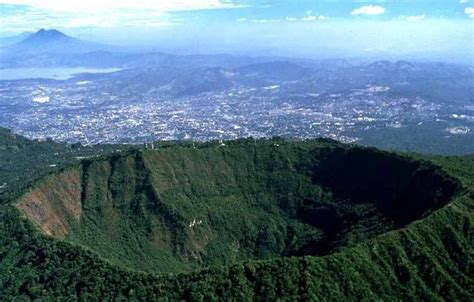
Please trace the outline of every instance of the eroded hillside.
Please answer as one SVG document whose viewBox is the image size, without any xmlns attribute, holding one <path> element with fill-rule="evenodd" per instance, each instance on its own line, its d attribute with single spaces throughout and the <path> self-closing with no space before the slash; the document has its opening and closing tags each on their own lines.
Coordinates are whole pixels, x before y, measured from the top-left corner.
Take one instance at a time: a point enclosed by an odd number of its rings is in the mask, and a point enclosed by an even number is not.
<svg viewBox="0 0 474 302">
<path fill-rule="evenodd" d="M 81 172 L 77 169 L 69 169 L 60 174 L 48 177 L 33 190 L 29 192 L 21 198 L 17 206 L 25 215 L 47 235 L 60 238 L 64 237 L 70 232 L 72 224 L 79 221 L 82 213 L 81 194 Z"/>
</svg>

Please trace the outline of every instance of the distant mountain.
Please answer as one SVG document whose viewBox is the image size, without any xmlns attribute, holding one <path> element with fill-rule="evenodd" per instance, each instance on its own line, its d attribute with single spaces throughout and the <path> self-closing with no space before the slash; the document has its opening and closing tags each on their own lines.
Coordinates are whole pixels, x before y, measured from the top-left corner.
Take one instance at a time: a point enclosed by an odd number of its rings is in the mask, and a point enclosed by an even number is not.
<svg viewBox="0 0 474 302">
<path fill-rule="evenodd" d="M 274 61 L 270 62 L 267 62 L 249 65 L 239 68 L 238 71 L 243 75 L 249 77 L 255 77 L 257 76 L 275 80 L 281 80 L 285 81 L 296 80 L 300 79 L 311 74 L 311 71 L 307 68 L 301 66 L 301 65 L 286 61 Z"/>
<path fill-rule="evenodd" d="M 69 66 L 90 66 L 88 63 L 88 54 L 92 52 L 114 50 L 111 46 L 80 40 L 69 36 L 57 30 L 52 29 L 50 30 L 41 29 L 35 33 L 29 35 L 21 41 L 8 46 L 0 47 L 0 68 L 8 68 L 27 67 L 25 68 L 38 67 Z"/>
<path fill-rule="evenodd" d="M 23 41 L 19 42 L 17 46 L 21 46 L 25 47 L 33 45 L 36 46 L 43 46 L 49 43 L 74 43 L 78 40 L 68 36 L 63 33 L 55 29 L 49 30 L 42 29 L 37 32 L 29 36 L 25 39 Z"/>
<path fill-rule="evenodd" d="M 95 51 L 107 48 L 107 46 L 95 43 L 80 40 L 69 36 L 57 30 L 48 30 L 42 29 L 37 32 L 28 36 L 27 38 L 15 44 L 3 48 L 4 51 L 8 53 L 19 54 L 29 53 L 36 54 L 43 53 L 74 54 Z"/>
<path fill-rule="evenodd" d="M 234 68 L 216 67 L 205 63 L 218 61 L 210 55 L 208 61 L 206 57 L 176 56 L 161 54 L 123 54 L 103 52 L 78 56 L 75 66 L 93 66 L 103 66 L 114 66 L 123 66 L 124 70 L 112 74 L 82 75 L 81 80 L 99 79 L 110 82 L 116 93 L 125 93 L 131 89 L 135 91 L 147 91 L 155 89 L 175 97 L 211 92 L 218 92 L 241 87 L 251 88 L 273 86 L 282 86 L 281 94 L 303 94 L 317 87 L 319 93 L 348 93 L 354 89 L 365 89 L 369 86 L 389 87 L 391 97 L 397 96 L 402 98 L 418 96 L 435 103 L 464 104 L 473 104 L 474 82 L 473 71 L 467 67 L 449 64 L 399 61 L 379 61 L 357 65 L 339 63 L 333 64 L 334 61 L 312 63 L 285 61 L 274 61 L 255 63 Z M 239 60 L 231 58 L 233 63 Z"/>
</svg>

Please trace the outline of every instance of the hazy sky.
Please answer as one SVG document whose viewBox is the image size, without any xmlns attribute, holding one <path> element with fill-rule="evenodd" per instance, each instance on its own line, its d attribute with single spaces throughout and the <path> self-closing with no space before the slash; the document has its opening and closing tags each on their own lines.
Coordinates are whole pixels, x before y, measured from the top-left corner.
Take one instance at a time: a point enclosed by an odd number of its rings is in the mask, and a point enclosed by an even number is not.
<svg viewBox="0 0 474 302">
<path fill-rule="evenodd" d="M 138 45 L 166 51 L 176 51 L 184 53 L 203 52 L 223 52 L 255 54 L 314 56 L 392 56 L 447 57 L 471 61 L 474 54 L 474 0 L 319 0 L 258 1 L 240 0 L 91 0 L 0 0 L 0 35 L 4 36 L 46 28 L 56 28 L 68 34 L 91 40 L 123 45 Z"/>
</svg>

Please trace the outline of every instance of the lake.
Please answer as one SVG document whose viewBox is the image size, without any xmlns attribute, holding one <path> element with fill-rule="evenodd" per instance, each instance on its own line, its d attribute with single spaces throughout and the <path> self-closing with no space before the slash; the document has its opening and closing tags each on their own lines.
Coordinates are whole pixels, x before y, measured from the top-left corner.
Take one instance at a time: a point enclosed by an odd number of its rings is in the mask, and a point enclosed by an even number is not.
<svg viewBox="0 0 474 302">
<path fill-rule="evenodd" d="M 75 74 L 84 73 L 108 73 L 118 71 L 123 69 L 117 68 L 97 68 L 75 67 L 58 67 L 56 68 L 12 68 L 0 69 L 0 80 L 10 80 L 33 79 L 43 79 L 66 80 L 72 78 Z"/>
</svg>

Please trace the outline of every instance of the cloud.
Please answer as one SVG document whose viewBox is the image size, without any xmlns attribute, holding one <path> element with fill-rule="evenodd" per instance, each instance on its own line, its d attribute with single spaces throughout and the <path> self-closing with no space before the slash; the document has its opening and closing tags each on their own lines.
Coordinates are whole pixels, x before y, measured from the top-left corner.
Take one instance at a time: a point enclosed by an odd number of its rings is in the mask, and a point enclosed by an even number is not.
<svg viewBox="0 0 474 302">
<path fill-rule="evenodd" d="M 264 23 L 262 24 L 271 23 L 277 23 L 281 21 L 280 19 L 253 19 L 255 20 L 251 20 L 251 22 L 256 23 Z"/>
<path fill-rule="evenodd" d="M 301 21 L 306 22 L 310 22 L 318 20 L 322 21 L 330 19 L 328 16 L 320 15 L 321 16 L 312 15 L 311 16 L 307 16 L 300 18 L 287 16 L 285 19 L 288 22 L 296 22 Z"/>
<path fill-rule="evenodd" d="M 469 2 L 469 0 L 460 0 L 459 3 L 461 4 L 465 4 Z"/>
<path fill-rule="evenodd" d="M 368 6 L 363 6 L 353 10 L 351 13 L 351 15 L 355 16 L 362 15 L 371 15 L 371 16 L 375 15 L 379 15 L 384 14 L 385 10 L 385 8 L 381 6 L 367 5 Z"/>
<path fill-rule="evenodd" d="M 465 13 L 465 14 L 469 15 L 470 18 L 474 18 L 474 7 L 466 7 L 464 11 Z"/>
<path fill-rule="evenodd" d="M 424 14 L 422 15 L 407 16 L 405 19 L 408 21 L 420 21 L 425 19 L 425 15 Z"/>
<path fill-rule="evenodd" d="M 0 0 L 0 32 L 31 31 L 43 28 L 106 28 L 123 26 L 140 27 L 161 27 L 184 22 L 178 15 L 179 11 L 184 13 L 192 11 L 219 9 L 231 9 L 245 7 L 229 0 L 123 0 Z"/>
<path fill-rule="evenodd" d="M 300 20 L 305 21 L 314 21 L 318 18 L 315 16 L 307 16 L 305 17 L 304 17 Z"/>
<path fill-rule="evenodd" d="M 360 3 L 365 3 L 369 2 L 374 3 L 385 3 L 391 1 L 389 0 L 354 0 L 351 2 Z"/>
<path fill-rule="evenodd" d="M 23 5 L 55 11 L 76 11 L 95 10 L 138 9 L 147 9 L 155 11 L 160 11 L 167 12 L 174 11 L 197 10 L 220 9 L 244 7 L 241 5 L 237 5 L 230 1 L 222 0 L 184 0 L 166 1 L 144 0 L 66 0 L 0 0 L 0 3 L 14 5 Z"/>
<path fill-rule="evenodd" d="M 240 18 L 236 20 L 239 22 L 259 23 L 261 24 L 276 23 L 281 22 L 281 19 L 254 19 Z"/>
<path fill-rule="evenodd" d="M 57 28 L 61 29 L 84 28 L 108 28 L 121 26 L 158 27 L 169 26 L 179 21 L 177 17 L 167 14 L 164 12 L 148 11 L 142 10 L 136 14 L 132 12 L 117 10 L 112 13 L 105 13 L 101 11 L 51 11 L 46 9 L 27 6 L 23 6 L 13 5 L 14 10 L 0 15 L 0 27 L 2 32 L 10 32 L 33 31 L 42 28 Z"/>
<path fill-rule="evenodd" d="M 311 15 L 311 16 L 298 17 L 288 16 L 283 19 L 276 18 L 262 19 L 249 19 L 242 17 L 238 19 L 237 18 L 237 22 L 259 23 L 263 24 L 274 23 L 278 23 L 283 21 L 290 22 L 311 22 L 319 20 L 323 21 L 324 20 L 328 20 L 329 18 L 330 17 L 321 15 L 319 16 L 315 15 Z"/>
</svg>

